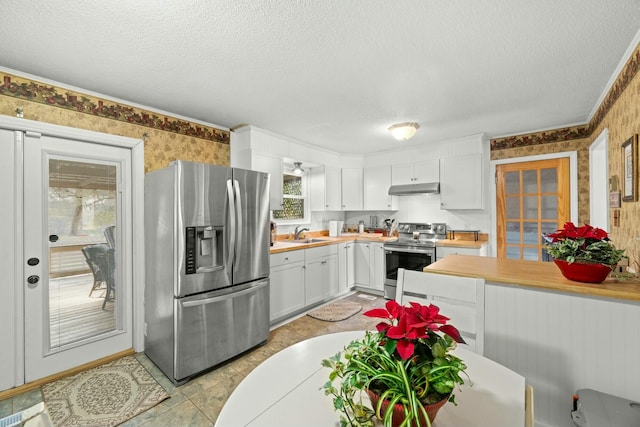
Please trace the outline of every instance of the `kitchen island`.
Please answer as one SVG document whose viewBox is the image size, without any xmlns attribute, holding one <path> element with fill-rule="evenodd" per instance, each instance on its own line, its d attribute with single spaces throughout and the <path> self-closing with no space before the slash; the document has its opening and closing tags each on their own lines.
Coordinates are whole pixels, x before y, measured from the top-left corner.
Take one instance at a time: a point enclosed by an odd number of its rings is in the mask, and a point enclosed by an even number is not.
<svg viewBox="0 0 640 427">
<path fill-rule="evenodd" d="M 482 278 L 487 282 L 499 284 L 518 286 L 525 286 L 540 289 L 628 300 L 640 301 L 640 280 L 620 280 L 609 278 L 600 284 L 596 284 L 577 282 L 566 279 L 555 264 L 550 262 L 543 263 L 530 261 L 461 255 L 451 255 L 426 267 L 423 271 L 444 274 L 478 278 Z"/>
<path fill-rule="evenodd" d="M 640 402 L 640 364 L 636 362 L 640 353 L 640 282 L 636 280 L 624 280 L 607 279 L 603 284 L 593 284 L 570 281 L 564 278 L 555 264 L 460 255 L 450 255 L 425 268 L 425 274 L 441 274 L 480 278 L 485 279 L 484 296 L 484 344 L 485 356 L 523 375 L 535 390 L 535 410 L 536 426 L 573 427 L 570 415 L 573 393 L 582 388 L 589 388 Z"/>
</svg>

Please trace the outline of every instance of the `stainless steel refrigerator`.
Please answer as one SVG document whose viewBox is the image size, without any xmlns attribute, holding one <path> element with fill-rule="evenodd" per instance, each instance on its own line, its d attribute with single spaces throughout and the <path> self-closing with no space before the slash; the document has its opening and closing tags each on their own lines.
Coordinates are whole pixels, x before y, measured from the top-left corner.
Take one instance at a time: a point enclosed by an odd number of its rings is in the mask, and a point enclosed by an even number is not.
<svg viewBox="0 0 640 427">
<path fill-rule="evenodd" d="M 148 173 L 145 178 L 145 353 L 175 384 L 185 383 L 193 376 L 266 341 L 269 330 L 269 174 L 258 172 L 175 160 L 168 168 Z"/>
</svg>

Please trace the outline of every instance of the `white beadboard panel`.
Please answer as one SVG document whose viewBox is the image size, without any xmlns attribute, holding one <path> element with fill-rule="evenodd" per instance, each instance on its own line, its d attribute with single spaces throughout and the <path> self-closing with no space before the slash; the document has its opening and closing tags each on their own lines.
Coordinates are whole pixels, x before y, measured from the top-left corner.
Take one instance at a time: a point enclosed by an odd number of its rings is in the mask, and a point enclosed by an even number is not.
<svg viewBox="0 0 640 427">
<path fill-rule="evenodd" d="M 578 389 L 589 388 L 640 402 L 640 365 L 638 361 L 640 353 L 640 304 L 636 302 L 599 298 L 539 290 L 522 287 L 487 283 L 485 289 L 485 355 L 524 376 L 527 382 L 534 387 L 536 426 L 573 427 L 570 412 L 572 405 L 572 396 Z"/>
</svg>

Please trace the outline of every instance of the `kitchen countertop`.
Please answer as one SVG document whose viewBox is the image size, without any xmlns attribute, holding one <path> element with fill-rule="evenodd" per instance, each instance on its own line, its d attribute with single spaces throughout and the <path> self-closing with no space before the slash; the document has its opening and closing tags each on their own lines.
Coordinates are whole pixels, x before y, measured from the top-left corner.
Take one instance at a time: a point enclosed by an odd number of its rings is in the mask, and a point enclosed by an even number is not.
<svg viewBox="0 0 640 427">
<path fill-rule="evenodd" d="M 539 262 L 464 255 L 450 255 L 424 268 L 424 272 L 430 272 L 467 277 L 482 278 L 487 282 L 516 286 L 525 286 L 533 288 L 592 296 L 603 297 L 627 300 L 640 301 L 640 280 L 636 279 L 623 280 L 610 278 L 599 284 L 584 283 L 572 281 L 565 278 L 554 263 L 543 263 Z"/>
<path fill-rule="evenodd" d="M 323 239 L 323 242 L 305 243 L 300 243 L 285 239 L 278 239 L 270 249 L 271 254 L 322 246 L 340 243 L 342 242 L 359 241 L 390 242 L 397 240 L 397 236 L 389 237 L 373 235 L 370 233 L 363 233 L 359 234 L 355 233 L 351 234 L 345 234 L 335 237 L 330 237 L 327 235 L 318 234 L 313 232 L 311 233 L 305 233 L 305 238 L 314 238 Z"/>
</svg>

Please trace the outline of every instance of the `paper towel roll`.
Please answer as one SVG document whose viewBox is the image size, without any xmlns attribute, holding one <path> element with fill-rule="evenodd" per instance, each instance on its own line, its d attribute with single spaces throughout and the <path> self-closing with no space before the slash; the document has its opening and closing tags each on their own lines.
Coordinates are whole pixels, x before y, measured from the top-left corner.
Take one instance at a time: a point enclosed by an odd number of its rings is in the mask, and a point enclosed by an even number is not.
<svg viewBox="0 0 640 427">
<path fill-rule="evenodd" d="M 329 236 L 332 237 L 336 237 L 338 234 L 338 221 L 332 220 L 330 220 L 329 223 Z"/>
</svg>

